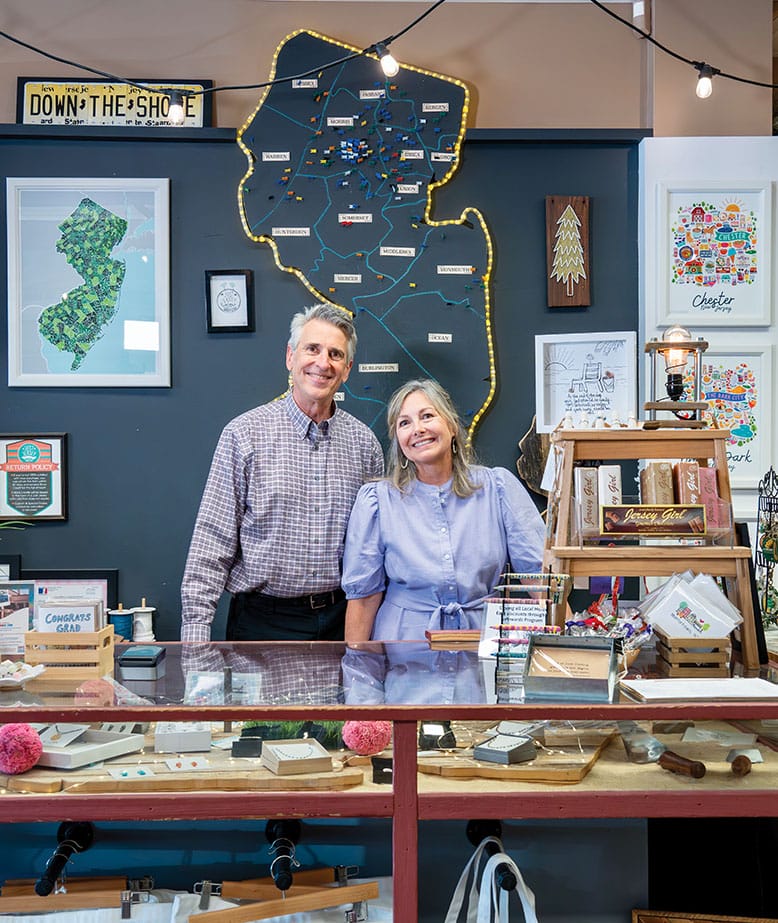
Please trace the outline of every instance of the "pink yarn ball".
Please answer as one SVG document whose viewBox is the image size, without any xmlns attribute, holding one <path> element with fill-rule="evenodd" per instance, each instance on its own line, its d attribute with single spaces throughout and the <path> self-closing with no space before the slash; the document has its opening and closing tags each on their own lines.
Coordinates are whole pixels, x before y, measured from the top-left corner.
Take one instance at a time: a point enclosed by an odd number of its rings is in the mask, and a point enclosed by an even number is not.
<svg viewBox="0 0 778 923">
<path fill-rule="evenodd" d="M 20 723 L 18 724 L 6 724 L 0 728 L 0 771 L 13 775 L 25 772 L 37 763 L 43 750 L 43 745 L 38 733 L 28 724 Z"/>
<path fill-rule="evenodd" d="M 387 721 L 348 721 L 343 724 L 342 737 L 345 745 L 359 755 L 374 755 L 385 749 L 392 740 L 392 723 Z"/>
</svg>

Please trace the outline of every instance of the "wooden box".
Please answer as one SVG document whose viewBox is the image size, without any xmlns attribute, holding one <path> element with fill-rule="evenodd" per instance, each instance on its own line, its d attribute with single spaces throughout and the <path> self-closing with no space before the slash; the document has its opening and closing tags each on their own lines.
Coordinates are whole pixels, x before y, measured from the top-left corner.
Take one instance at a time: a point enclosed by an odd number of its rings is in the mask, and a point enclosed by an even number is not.
<svg viewBox="0 0 778 923">
<path fill-rule="evenodd" d="M 60 685 L 75 686 L 87 680 L 114 675 L 114 625 L 109 625 L 99 631 L 83 633 L 56 633 L 25 632 L 25 662 L 29 665 L 45 665 L 45 671 L 31 683 L 28 687 L 44 688 Z"/>
<path fill-rule="evenodd" d="M 657 670 L 665 676 L 679 678 L 693 678 L 730 677 L 731 648 L 729 638 L 669 638 L 657 630 Z"/>
</svg>

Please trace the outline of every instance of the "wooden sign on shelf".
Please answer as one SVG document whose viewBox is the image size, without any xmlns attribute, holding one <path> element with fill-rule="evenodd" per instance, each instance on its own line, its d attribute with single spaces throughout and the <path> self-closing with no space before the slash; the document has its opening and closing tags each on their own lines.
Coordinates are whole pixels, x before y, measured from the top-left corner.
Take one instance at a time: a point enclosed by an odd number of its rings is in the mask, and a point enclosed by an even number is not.
<svg viewBox="0 0 778 923">
<path fill-rule="evenodd" d="M 589 236 L 589 196 L 546 196 L 547 301 L 549 307 L 580 307 L 590 305 Z"/>
</svg>

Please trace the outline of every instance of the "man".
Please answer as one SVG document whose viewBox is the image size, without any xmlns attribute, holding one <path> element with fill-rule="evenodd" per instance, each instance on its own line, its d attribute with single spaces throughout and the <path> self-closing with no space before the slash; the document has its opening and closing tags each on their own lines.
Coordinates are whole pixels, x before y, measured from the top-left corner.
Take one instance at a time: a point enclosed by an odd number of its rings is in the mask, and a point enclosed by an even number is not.
<svg viewBox="0 0 778 923">
<path fill-rule="evenodd" d="M 227 640 L 342 640 L 346 603 L 340 585 L 341 562 L 347 521 L 359 486 L 383 472 L 382 450 L 374 434 L 365 425 L 334 405 L 334 394 L 349 377 L 358 337 L 348 314 L 334 307 L 320 303 L 293 317 L 285 360 L 293 383 L 287 396 L 244 413 L 226 425 L 216 449 L 194 529 L 182 584 L 182 642 L 209 642 L 215 609 L 225 588 L 233 594 L 227 624 Z"/>
</svg>

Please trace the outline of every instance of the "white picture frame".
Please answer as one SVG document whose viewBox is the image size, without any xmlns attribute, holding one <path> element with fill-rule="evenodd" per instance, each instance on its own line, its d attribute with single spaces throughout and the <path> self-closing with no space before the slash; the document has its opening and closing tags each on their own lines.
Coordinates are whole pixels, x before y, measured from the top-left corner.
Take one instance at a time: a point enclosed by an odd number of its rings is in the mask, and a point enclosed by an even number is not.
<svg viewBox="0 0 778 923">
<path fill-rule="evenodd" d="M 536 335 L 535 340 L 536 426 L 538 433 L 551 432 L 563 421 L 567 413 L 572 414 L 574 425 L 581 425 L 583 412 L 588 416 L 588 424 L 592 425 L 600 414 L 609 424 L 616 418 L 623 424 L 636 415 L 636 333 L 632 331 L 570 334 Z"/>
<path fill-rule="evenodd" d="M 163 178 L 91 178 L 7 177 L 8 319 L 8 384 L 12 387 L 170 387 L 170 361 L 169 179 Z"/>
<path fill-rule="evenodd" d="M 772 464 L 774 396 L 775 387 L 774 378 L 773 345 L 764 338 L 750 337 L 732 337 L 719 335 L 710 340 L 708 348 L 702 357 L 702 379 L 700 383 L 700 398 L 713 406 L 718 427 L 732 431 L 727 443 L 727 454 L 731 489 L 735 491 L 756 489 L 760 480 Z M 703 410 L 703 419 L 709 419 L 709 413 Z"/>
<path fill-rule="evenodd" d="M 657 327 L 679 324 L 695 329 L 701 327 L 762 326 L 771 324 L 771 290 L 772 187 L 770 181 L 754 180 L 743 182 L 678 182 L 658 183 L 656 193 L 656 258 L 657 280 L 654 305 L 647 305 L 647 316 L 653 316 Z"/>
</svg>

